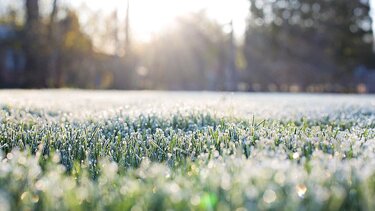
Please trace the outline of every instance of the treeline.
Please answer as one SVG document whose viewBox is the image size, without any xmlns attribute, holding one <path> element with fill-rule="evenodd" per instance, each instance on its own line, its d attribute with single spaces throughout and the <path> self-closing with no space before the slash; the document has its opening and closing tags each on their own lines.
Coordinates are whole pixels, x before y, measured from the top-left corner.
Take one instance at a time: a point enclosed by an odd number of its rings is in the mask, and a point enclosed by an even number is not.
<svg viewBox="0 0 375 211">
<path fill-rule="evenodd" d="M 96 51 L 92 41 L 93 37 L 83 31 L 79 19 L 79 13 L 71 8 L 67 7 L 57 0 L 50 1 L 51 5 L 45 5 L 37 0 L 25 0 L 23 1 L 17 1 L 21 4 L 11 7 L 1 20 L 5 37 L 4 35 L 0 41 L 0 87 L 33 88 L 57 88 L 66 87 L 89 88 L 111 88 L 128 89 L 132 88 L 130 78 L 121 82 L 116 88 L 114 82 L 115 74 L 118 74 L 117 79 L 126 78 L 130 71 L 124 59 L 114 55 L 109 55 Z M 42 12 L 42 7 L 51 6 L 47 14 Z"/>
<path fill-rule="evenodd" d="M 137 37 L 131 35 L 132 19 L 119 20 L 116 11 L 108 16 L 91 13 L 91 20 L 82 24 L 79 19 L 80 13 L 57 0 L 46 1 L 30 0 L 18 0 L 20 6 L 8 9 L 1 16 L 0 35 L 0 87 L 45 88 L 73 87 L 78 88 L 196 90 L 260 91 L 365 92 L 372 91 L 375 81 L 374 73 L 375 61 L 369 2 L 364 0 L 341 1 L 337 0 L 250 0 L 249 15 L 247 29 L 242 43 L 235 39 L 232 24 L 220 24 L 210 19 L 202 12 L 187 15 L 178 19 L 173 27 L 160 33 L 148 42 L 137 42 Z M 41 7 L 51 8 L 42 11 Z"/>
<path fill-rule="evenodd" d="M 369 2 L 365 0 L 352 0 L 348 1 L 332 0 L 251 0 L 251 14 L 244 47 L 244 54 L 248 63 L 246 81 L 250 81 L 254 89 L 264 90 L 283 89 L 293 86 L 300 90 L 311 91 L 355 91 L 358 85 L 372 86 L 358 76 L 358 70 L 366 70 L 373 69 L 375 64 L 375 58 L 372 47 L 374 39 L 372 33 Z M 366 71 L 369 76 L 372 71 Z"/>
</svg>

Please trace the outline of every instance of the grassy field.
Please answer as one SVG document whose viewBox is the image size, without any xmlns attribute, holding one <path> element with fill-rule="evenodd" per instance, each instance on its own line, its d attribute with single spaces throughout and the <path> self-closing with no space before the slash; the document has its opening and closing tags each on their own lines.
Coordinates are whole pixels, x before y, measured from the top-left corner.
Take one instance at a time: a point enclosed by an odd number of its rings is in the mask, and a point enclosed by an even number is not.
<svg viewBox="0 0 375 211">
<path fill-rule="evenodd" d="M 61 91 L 15 91 L 3 90 L 0 94 L 0 147 L 1 151 L 0 176 L 0 210 L 202 210 L 375 210 L 375 96 L 330 95 L 249 94 L 162 92 L 101 92 L 65 90 Z"/>
</svg>

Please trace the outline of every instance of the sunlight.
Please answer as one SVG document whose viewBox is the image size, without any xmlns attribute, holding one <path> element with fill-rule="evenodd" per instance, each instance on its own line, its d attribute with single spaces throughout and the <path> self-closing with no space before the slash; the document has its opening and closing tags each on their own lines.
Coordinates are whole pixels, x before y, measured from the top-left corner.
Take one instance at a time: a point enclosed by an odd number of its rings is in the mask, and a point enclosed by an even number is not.
<svg viewBox="0 0 375 211">
<path fill-rule="evenodd" d="M 223 24 L 233 21 L 236 33 L 236 35 L 241 35 L 245 30 L 245 23 L 249 8 L 249 4 L 248 0 L 238 0 L 234 1 L 228 0 L 157 0 L 130 0 L 130 16 L 132 32 L 135 37 L 141 41 L 148 41 L 157 33 L 169 27 L 177 17 L 185 15 L 192 12 L 196 12 L 202 10 L 206 11 L 207 15 L 211 18 Z M 124 19 L 126 12 L 126 1 L 122 0 L 109 0 L 103 1 L 95 0 L 91 1 L 83 0 L 77 0 L 69 2 L 74 6 L 78 7 L 84 4 L 91 9 L 105 13 L 109 13 L 117 9 L 120 19 Z"/>
</svg>

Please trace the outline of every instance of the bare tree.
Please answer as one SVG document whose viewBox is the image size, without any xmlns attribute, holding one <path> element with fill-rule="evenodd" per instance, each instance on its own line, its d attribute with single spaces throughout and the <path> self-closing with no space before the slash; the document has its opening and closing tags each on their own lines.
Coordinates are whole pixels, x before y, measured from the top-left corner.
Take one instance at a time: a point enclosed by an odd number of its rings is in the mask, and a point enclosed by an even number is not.
<svg viewBox="0 0 375 211">
<path fill-rule="evenodd" d="M 236 57 L 236 47 L 234 41 L 234 33 L 233 24 L 232 20 L 229 24 L 230 28 L 229 38 L 227 46 L 228 47 L 227 60 L 225 75 L 226 90 L 229 91 L 236 91 L 237 87 L 237 83 L 236 78 L 237 78 L 236 61 L 235 63 Z"/>
</svg>

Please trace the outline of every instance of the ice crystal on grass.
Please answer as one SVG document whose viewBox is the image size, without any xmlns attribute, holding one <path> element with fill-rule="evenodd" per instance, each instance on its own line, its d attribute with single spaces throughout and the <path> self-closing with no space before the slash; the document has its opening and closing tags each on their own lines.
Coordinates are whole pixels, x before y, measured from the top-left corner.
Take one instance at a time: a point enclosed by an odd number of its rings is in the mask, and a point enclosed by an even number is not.
<svg viewBox="0 0 375 211">
<path fill-rule="evenodd" d="M 374 210 L 375 206 L 373 199 L 375 195 L 375 98 L 371 96 L 281 95 L 203 93 L 127 92 L 48 91 L 1 91 L 0 96 L 0 147 L 1 151 L 0 176 L 0 210 L 162 210 L 166 209 L 185 210 L 328 210 Z"/>
</svg>

